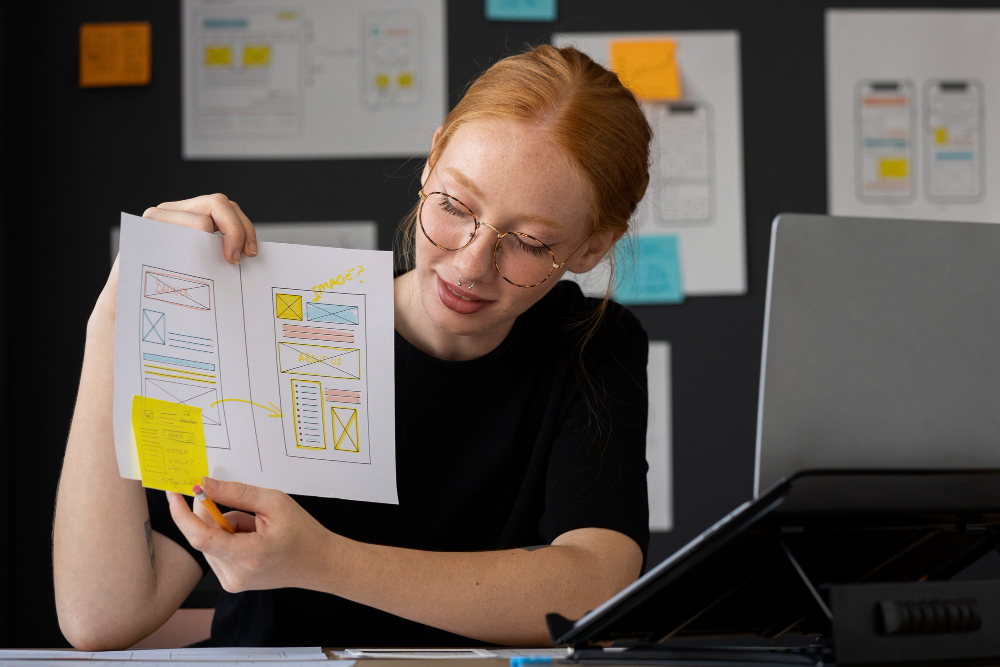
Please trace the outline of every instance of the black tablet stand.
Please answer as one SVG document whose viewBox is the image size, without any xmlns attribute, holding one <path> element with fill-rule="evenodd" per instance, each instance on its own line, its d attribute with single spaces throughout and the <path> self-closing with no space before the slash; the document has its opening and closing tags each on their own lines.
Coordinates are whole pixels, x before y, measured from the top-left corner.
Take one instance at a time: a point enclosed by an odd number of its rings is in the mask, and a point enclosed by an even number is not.
<svg viewBox="0 0 1000 667">
<path fill-rule="evenodd" d="M 722 665 L 835 663 L 849 665 L 959 661 L 1000 663 L 1000 581 L 958 581 L 951 578 L 991 551 L 1000 551 L 1000 471 L 809 471 L 781 481 L 758 498 L 735 511 L 608 602 L 575 623 L 553 614 L 547 618 L 554 643 L 571 647 L 573 660 L 595 662 Z M 613 641 L 616 649 L 602 649 Z"/>
</svg>

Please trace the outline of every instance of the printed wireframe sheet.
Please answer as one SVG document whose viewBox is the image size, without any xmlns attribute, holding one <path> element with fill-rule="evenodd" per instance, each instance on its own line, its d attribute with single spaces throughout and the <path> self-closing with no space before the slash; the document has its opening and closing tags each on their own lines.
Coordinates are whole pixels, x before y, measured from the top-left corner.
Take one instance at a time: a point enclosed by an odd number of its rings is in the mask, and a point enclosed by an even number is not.
<svg viewBox="0 0 1000 667">
<path fill-rule="evenodd" d="M 115 355 L 115 442 L 121 476 L 139 479 L 139 467 L 130 419 L 131 400 L 135 395 L 198 407 L 201 411 L 210 472 L 214 477 L 245 482 L 297 494 L 391 503 L 398 503 L 395 486 L 392 253 L 259 242 L 259 255 L 232 266 L 223 259 L 221 237 L 122 213 Z"/>
</svg>

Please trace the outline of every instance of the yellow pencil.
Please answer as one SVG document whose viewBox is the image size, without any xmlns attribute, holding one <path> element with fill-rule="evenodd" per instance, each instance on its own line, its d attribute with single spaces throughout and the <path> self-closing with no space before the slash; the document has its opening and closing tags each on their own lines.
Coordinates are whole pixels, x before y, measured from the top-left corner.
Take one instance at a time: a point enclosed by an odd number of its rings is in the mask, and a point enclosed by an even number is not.
<svg viewBox="0 0 1000 667">
<path fill-rule="evenodd" d="M 235 534 L 235 530 L 228 522 L 212 499 L 208 497 L 203 488 L 199 485 L 193 485 L 193 491 L 195 496 L 204 506 L 219 526 L 231 534 Z"/>
</svg>

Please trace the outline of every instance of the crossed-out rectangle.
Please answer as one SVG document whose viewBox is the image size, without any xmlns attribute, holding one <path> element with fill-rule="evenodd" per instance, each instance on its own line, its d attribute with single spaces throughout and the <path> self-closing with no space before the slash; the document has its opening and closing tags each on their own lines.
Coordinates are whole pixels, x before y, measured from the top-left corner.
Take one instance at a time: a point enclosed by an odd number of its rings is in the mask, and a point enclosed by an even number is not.
<svg viewBox="0 0 1000 667">
<path fill-rule="evenodd" d="M 147 270 L 144 275 L 143 284 L 143 294 L 147 298 L 197 310 L 211 310 L 211 289 L 209 283 L 182 276 L 159 271 Z"/>
<path fill-rule="evenodd" d="M 315 345 L 294 343 L 283 341 L 278 344 L 280 372 L 345 379 L 357 380 L 361 378 L 361 358 L 359 349 L 337 348 Z"/>
<path fill-rule="evenodd" d="M 324 303 L 306 302 L 306 319 L 310 321 L 319 322 L 327 322 L 350 325 L 359 325 L 358 308 L 354 306 Z"/>
</svg>

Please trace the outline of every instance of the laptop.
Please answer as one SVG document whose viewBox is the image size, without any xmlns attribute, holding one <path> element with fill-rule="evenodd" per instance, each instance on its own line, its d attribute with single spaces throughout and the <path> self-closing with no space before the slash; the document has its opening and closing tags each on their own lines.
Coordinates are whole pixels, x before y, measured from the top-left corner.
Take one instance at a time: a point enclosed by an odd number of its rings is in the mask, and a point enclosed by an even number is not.
<svg viewBox="0 0 1000 667">
<path fill-rule="evenodd" d="M 782 213 L 773 222 L 761 368 L 755 474 L 755 496 L 796 471 L 812 469 L 965 469 L 1000 468 L 1000 224 L 851 218 Z"/>
</svg>

